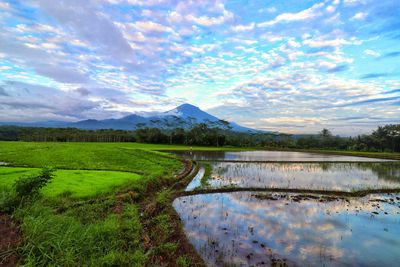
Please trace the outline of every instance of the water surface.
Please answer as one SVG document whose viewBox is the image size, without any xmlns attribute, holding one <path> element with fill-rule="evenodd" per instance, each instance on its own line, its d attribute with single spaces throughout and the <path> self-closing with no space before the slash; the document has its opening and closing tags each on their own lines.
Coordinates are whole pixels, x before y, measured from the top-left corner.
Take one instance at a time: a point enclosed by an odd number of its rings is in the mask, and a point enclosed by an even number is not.
<svg viewBox="0 0 400 267">
<path fill-rule="evenodd" d="M 281 151 L 167 151 L 169 152 L 186 158 L 190 158 L 196 160 L 219 161 L 254 161 L 277 162 L 318 162 L 322 161 L 335 162 L 379 162 L 390 161 L 390 160 L 362 157 L 338 155 L 301 152 Z"/>
<path fill-rule="evenodd" d="M 185 190 L 186 191 L 190 191 L 196 188 L 201 186 L 201 180 L 205 173 L 205 169 L 204 166 L 200 166 L 198 171 L 194 178 L 192 180 L 187 186 Z"/>
<path fill-rule="evenodd" d="M 335 190 L 348 191 L 362 189 L 395 188 L 400 188 L 400 164 L 391 162 L 385 163 L 280 163 L 252 163 L 230 162 L 214 162 L 212 165 L 212 172 L 211 177 L 208 182 L 211 187 L 222 187 L 226 186 L 243 187 L 279 188 L 319 189 L 324 190 Z"/>
<path fill-rule="evenodd" d="M 182 219 L 187 236 L 198 252 L 209 266 L 267 266 L 273 263 L 285 263 L 291 266 L 396 266 L 400 261 L 400 195 L 372 195 L 367 197 L 349 199 L 323 198 L 312 196 L 302 196 L 291 194 L 286 195 L 274 194 L 270 195 L 245 192 L 212 194 L 183 197 L 176 199 L 173 204 Z"/>
</svg>

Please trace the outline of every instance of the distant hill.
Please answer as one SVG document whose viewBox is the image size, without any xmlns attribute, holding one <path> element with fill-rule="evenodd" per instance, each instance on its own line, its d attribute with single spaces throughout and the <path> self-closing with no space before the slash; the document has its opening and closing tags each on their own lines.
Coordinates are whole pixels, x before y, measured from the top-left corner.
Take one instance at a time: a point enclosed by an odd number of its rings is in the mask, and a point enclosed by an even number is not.
<svg viewBox="0 0 400 267">
<path fill-rule="evenodd" d="M 187 129 L 198 123 L 205 123 L 211 127 L 215 127 L 218 123 L 220 119 L 210 114 L 191 104 L 182 104 L 174 109 L 164 112 L 141 113 L 133 114 L 117 119 L 111 119 L 99 120 L 91 119 L 75 122 L 51 121 L 42 122 L 22 123 L 15 122 L 1 123 L 0 121 L 0 125 L 11 125 L 33 127 L 57 127 L 61 128 L 72 127 L 82 129 L 94 130 L 99 129 L 108 129 L 131 130 L 137 129 L 139 127 L 151 127 L 163 129 L 170 129 L 179 127 Z M 232 131 L 241 132 L 263 132 L 261 131 L 241 126 L 233 122 L 229 122 L 229 126 Z M 218 127 L 222 128 L 222 124 Z"/>
</svg>

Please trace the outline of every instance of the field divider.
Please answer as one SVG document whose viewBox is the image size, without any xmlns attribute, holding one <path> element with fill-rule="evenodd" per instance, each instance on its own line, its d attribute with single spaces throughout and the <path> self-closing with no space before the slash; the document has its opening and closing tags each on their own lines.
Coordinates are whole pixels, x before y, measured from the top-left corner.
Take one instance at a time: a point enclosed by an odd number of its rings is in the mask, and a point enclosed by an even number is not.
<svg viewBox="0 0 400 267">
<path fill-rule="evenodd" d="M 215 188 L 201 189 L 197 189 L 190 191 L 185 191 L 177 192 L 176 197 L 189 196 L 207 194 L 222 193 L 245 192 L 257 192 L 280 193 L 286 193 L 309 194 L 313 194 L 334 196 L 355 197 L 363 197 L 370 194 L 400 193 L 400 188 L 371 189 L 360 190 L 351 192 L 343 191 L 330 190 L 308 189 L 284 188 L 261 188 L 253 187 L 247 188 Z"/>
<path fill-rule="evenodd" d="M 294 163 L 302 163 L 302 164 L 306 163 L 313 164 L 313 163 L 317 164 L 328 163 L 326 164 L 347 163 L 352 163 L 356 164 L 365 163 L 396 163 L 400 162 L 399 160 L 389 159 L 381 159 L 366 161 L 348 161 L 350 160 L 344 161 L 346 160 L 338 161 L 301 161 L 297 160 L 295 161 L 275 160 L 250 160 L 252 161 L 246 160 L 217 160 L 211 159 L 213 160 L 207 159 L 209 160 L 196 160 L 199 162 L 217 162 L 238 163 L 283 163 L 287 164 Z"/>
</svg>

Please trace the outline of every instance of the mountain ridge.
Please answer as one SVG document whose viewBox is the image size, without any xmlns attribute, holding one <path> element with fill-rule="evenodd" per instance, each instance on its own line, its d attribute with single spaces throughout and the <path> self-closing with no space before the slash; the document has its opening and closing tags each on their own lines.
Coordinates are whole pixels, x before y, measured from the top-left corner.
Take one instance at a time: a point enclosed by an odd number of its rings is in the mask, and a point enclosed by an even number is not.
<svg viewBox="0 0 400 267">
<path fill-rule="evenodd" d="M 205 123 L 211 127 L 215 127 L 221 120 L 215 116 L 212 115 L 191 104 L 185 103 L 173 109 L 163 112 L 135 113 L 127 115 L 121 118 L 115 118 L 100 120 L 92 119 L 88 119 L 75 122 L 55 121 L 48 121 L 25 123 L 12 122 L 6 123 L 0 121 L 0 125 L 11 125 L 31 127 L 40 127 L 63 128 L 69 127 L 90 130 L 108 129 L 123 130 L 134 130 L 141 127 L 151 127 L 163 129 L 182 128 L 187 129 L 191 128 L 194 124 L 201 123 Z M 241 132 L 261 132 L 263 131 L 241 126 L 234 122 L 229 122 L 228 126 L 232 131 Z"/>
</svg>

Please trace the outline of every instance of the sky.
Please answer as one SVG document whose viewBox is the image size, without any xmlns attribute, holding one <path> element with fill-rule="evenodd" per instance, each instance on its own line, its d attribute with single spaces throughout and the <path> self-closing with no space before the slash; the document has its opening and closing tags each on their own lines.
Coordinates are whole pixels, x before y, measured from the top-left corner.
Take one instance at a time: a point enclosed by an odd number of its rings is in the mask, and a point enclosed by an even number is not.
<svg viewBox="0 0 400 267">
<path fill-rule="evenodd" d="M 260 1 L 238 0 L 227 1 L 121 0 L 38 0 L 8 1 L 0 0 L 0 122 L 75 121 L 91 118 L 96 119 L 117 118 L 140 111 L 165 111 L 184 103 L 193 104 L 218 117 L 252 128 L 290 133 L 314 133 L 324 128 L 330 129 L 334 134 L 353 135 L 368 133 L 379 125 L 400 123 L 400 0 L 336 0 L 316 1 L 310 0 Z"/>
</svg>

